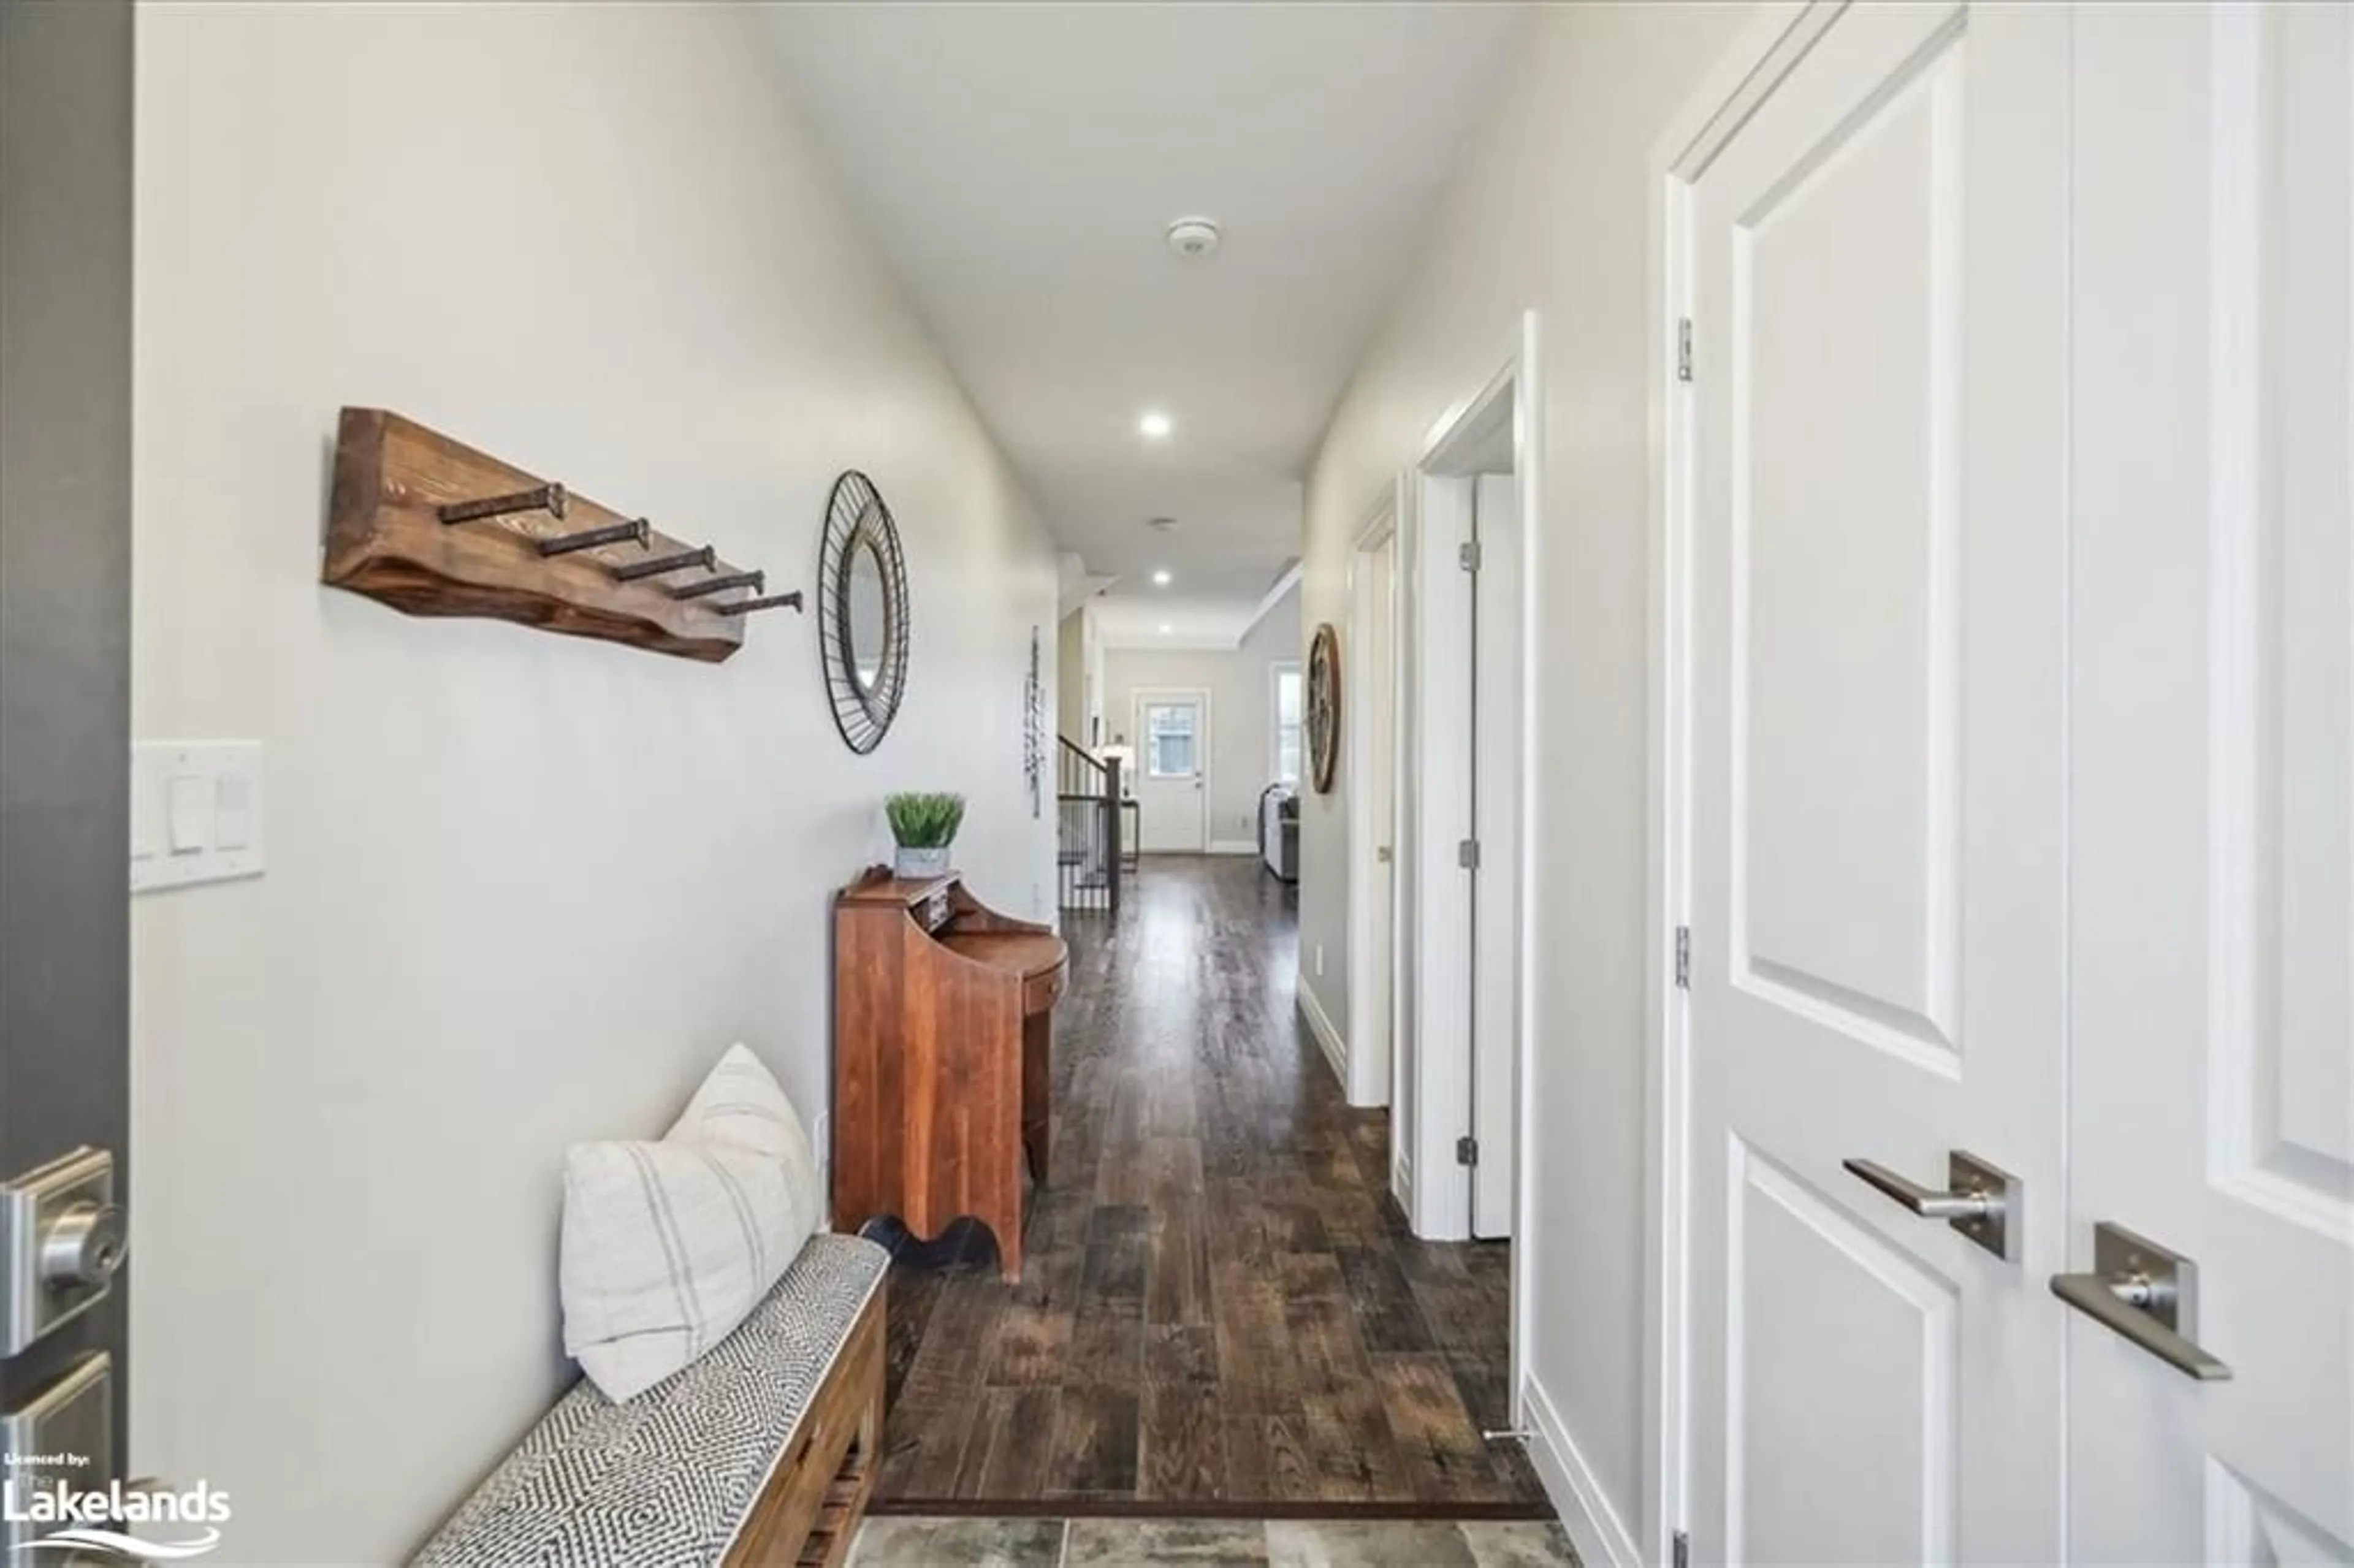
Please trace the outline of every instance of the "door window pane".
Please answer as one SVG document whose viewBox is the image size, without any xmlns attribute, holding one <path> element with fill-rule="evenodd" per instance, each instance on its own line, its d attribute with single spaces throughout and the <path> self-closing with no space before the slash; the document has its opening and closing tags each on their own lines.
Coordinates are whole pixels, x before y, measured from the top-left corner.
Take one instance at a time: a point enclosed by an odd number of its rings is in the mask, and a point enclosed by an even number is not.
<svg viewBox="0 0 2354 1568">
<path fill-rule="evenodd" d="M 1146 704 L 1146 766 L 1150 778 L 1192 778 L 1198 772 L 1196 757 L 1195 706 L 1191 703 Z"/>
</svg>

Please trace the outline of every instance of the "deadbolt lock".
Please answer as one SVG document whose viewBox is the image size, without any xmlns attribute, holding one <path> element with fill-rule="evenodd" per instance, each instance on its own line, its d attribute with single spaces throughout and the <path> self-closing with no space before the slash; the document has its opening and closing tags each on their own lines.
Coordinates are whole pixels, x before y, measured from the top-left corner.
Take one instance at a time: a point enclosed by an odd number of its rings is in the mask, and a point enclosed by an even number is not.
<svg viewBox="0 0 2354 1568">
<path fill-rule="evenodd" d="M 12 1356 L 105 1298 L 128 1248 L 125 1217 L 114 1196 L 112 1157 L 105 1150 L 85 1146 L 0 1185 L 0 1356 Z"/>
<path fill-rule="evenodd" d="M 79 1200 L 68 1205 L 45 1225 L 39 1240 L 39 1272 L 43 1284 L 52 1288 L 91 1288 L 105 1285 L 121 1265 L 126 1242 L 123 1214 L 120 1204 Z"/>
</svg>

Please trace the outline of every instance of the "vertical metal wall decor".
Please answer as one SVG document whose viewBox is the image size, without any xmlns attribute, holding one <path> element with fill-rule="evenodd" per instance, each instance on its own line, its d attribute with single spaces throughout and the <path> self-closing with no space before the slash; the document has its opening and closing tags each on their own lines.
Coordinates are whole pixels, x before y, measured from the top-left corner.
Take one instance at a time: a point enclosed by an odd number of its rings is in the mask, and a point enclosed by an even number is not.
<svg viewBox="0 0 2354 1568">
<path fill-rule="evenodd" d="M 1023 738 L 1025 779 L 1032 802 L 1034 821 L 1043 817 L 1043 779 L 1044 762 L 1044 726 L 1040 628 L 1034 623 L 1030 636 L 1028 665 L 1024 687 Z"/>
</svg>

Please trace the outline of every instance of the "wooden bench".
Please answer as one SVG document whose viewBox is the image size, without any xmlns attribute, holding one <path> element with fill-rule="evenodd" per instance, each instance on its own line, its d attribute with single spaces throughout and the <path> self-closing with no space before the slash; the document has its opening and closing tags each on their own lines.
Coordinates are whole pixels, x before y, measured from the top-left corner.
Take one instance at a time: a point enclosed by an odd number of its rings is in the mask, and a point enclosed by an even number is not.
<svg viewBox="0 0 2354 1568">
<path fill-rule="evenodd" d="M 879 1287 L 856 1320 L 838 1363 L 821 1384 L 786 1454 L 773 1471 L 723 1561 L 724 1568 L 765 1568 L 784 1563 L 841 1568 L 875 1488 L 880 1461 L 884 1411 L 885 1290 Z"/>
<path fill-rule="evenodd" d="M 726 1339 L 686 1368 L 623 1404 L 615 1404 L 584 1377 L 440 1528 L 413 1561 L 423 1568 L 484 1568 L 509 1563 L 585 1568 L 778 1568 L 843 1563 L 875 1484 L 883 1430 L 885 1252 L 853 1235 L 815 1234 L 760 1306 Z"/>
</svg>

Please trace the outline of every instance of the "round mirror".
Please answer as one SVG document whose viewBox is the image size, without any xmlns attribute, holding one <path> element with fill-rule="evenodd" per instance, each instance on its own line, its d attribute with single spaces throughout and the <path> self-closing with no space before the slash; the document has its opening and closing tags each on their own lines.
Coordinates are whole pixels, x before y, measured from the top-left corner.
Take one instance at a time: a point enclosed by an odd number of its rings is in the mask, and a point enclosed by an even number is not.
<svg viewBox="0 0 2354 1568">
<path fill-rule="evenodd" d="M 847 596 L 844 630 L 850 674 L 862 697 L 873 697 L 880 689 L 888 635 L 884 563 L 877 540 L 863 527 L 850 548 L 846 571 Z"/>
<path fill-rule="evenodd" d="M 852 470 L 838 478 L 829 501 L 820 563 L 819 631 L 829 698 L 840 732 L 854 752 L 872 752 L 890 726 L 905 690 L 909 640 L 906 568 L 895 521 L 887 505 L 866 476 Z"/>
</svg>

